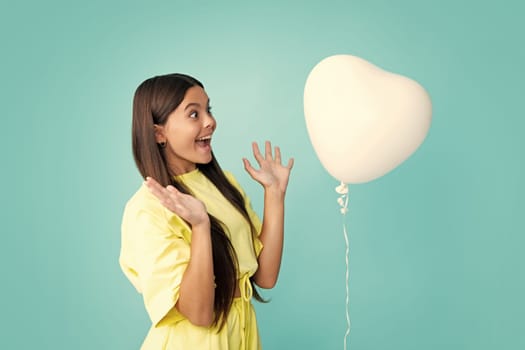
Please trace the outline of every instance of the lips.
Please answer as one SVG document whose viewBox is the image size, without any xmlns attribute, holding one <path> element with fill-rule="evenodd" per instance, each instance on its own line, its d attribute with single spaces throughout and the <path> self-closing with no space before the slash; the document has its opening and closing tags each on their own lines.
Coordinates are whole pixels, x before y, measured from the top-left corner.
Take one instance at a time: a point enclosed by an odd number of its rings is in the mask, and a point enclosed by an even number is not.
<svg viewBox="0 0 525 350">
<path fill-rule="evenodd" d="M 196 142 L 199 146 L 206 147 L 210 146 L 211 140 L 211 135 L 207 135 L 196 139 Z"/>
<path fill-rule="evenodd" d="M 207 135 L 209 136 L 204 136 L 196 139 L 197 143 L 198 142 L 208 141 L 211 140 L 211 135 Z"/>
</svg>

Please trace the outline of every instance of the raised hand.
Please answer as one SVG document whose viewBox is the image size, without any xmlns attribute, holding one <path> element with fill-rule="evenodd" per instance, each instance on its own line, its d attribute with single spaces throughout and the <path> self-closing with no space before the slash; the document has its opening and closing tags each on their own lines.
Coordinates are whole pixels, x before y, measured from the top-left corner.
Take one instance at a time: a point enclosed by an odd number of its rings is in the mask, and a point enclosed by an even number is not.
<svg viewBox="0 0 525 350">
<path fill-rule="evenodd" d="M 193 226 L 209 222 L 206 208 L 203 202 L 193 196 L 182 193 L 174 187 L 170 185 L 164 187 L 151 177 L 147 177 L 145 182 L 144 182 L 153 195 L 155 195 L 165 207 L 185 220 Z"/>
<path fill-rule="evenodd" d="M 270 141 L 265 141 L 265 153 L 263 157 L 256 142 L 252 143 L 253 154 L 260 168 L 258 170 L 254 168 L 246 158 L 243 158 L 244 167 L 251 177 L 262 185 L 263 185 L 265 189 L 275 189 L 284 193 L 287 187 L 290 174 L 294 161 L 291 157 L 286 166 L 281 165 L 281 157 L 280 148 L 276 146 L 272 156 L 272 147 Z"/>
</svg>

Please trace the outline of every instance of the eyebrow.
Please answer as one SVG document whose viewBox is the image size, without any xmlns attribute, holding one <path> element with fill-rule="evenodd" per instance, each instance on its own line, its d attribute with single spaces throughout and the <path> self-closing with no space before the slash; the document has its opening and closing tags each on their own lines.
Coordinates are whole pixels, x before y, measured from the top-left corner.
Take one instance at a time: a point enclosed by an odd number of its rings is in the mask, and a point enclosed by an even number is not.
<svg viewBox="0 0 525 350">
<path fill-rule="evenodd" d="M 187 105 L 186 106 L 184 110 L 186 110 L 190 107 L 193 106 L 200 107 L 200 104 L 198 103 L 190 103 Z"/>
<path fill-rule="evenodd" d="M 186 111 L 189 107 L 193 106 L 200 107 L 200 104 L 196 102 L 191 102 L 193 103 L 190 103 L 187 105 L 186 106 L 184 109 Z M 207 104 L 209 107 L 210 101 L 208 98 Z"/>
</svg>

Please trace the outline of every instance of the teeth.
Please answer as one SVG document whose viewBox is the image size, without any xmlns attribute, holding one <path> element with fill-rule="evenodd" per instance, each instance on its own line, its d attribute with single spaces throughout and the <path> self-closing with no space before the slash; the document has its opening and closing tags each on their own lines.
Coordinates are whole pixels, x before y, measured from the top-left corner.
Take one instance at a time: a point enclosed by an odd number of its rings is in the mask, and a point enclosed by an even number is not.
<svg viewBox="0 0 525 350">
<path fill-rule="evenodd" d="M 202 141 L 209 140 L 211 139 L 211 135 L 209 136 L 207 136 L 197 139 L 197 141 Z"/>
</svg>

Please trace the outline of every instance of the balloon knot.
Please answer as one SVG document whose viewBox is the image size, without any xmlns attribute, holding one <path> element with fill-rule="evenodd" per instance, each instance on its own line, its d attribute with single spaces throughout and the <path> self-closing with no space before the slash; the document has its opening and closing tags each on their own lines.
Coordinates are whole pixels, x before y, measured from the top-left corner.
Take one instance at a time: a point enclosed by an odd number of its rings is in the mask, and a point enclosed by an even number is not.
<svg viewBox="0 0 525 350">
<path fill-rule="evenodd" d="M 340 182 L 342 183 L 334 189 L 340 195 L 337 199 L 337 203 L 339 204 L 341 214 L 345 215 L 348 211 L 348 187 L 344 182 Z"/>
<path fill-rule="evenodd" d="M 348 193 L 348 186 L 343 182 L 341 182 L 341 184 L 335 188 L 335 191 L 339 194 L 344 195 Z"/>
</svg>

